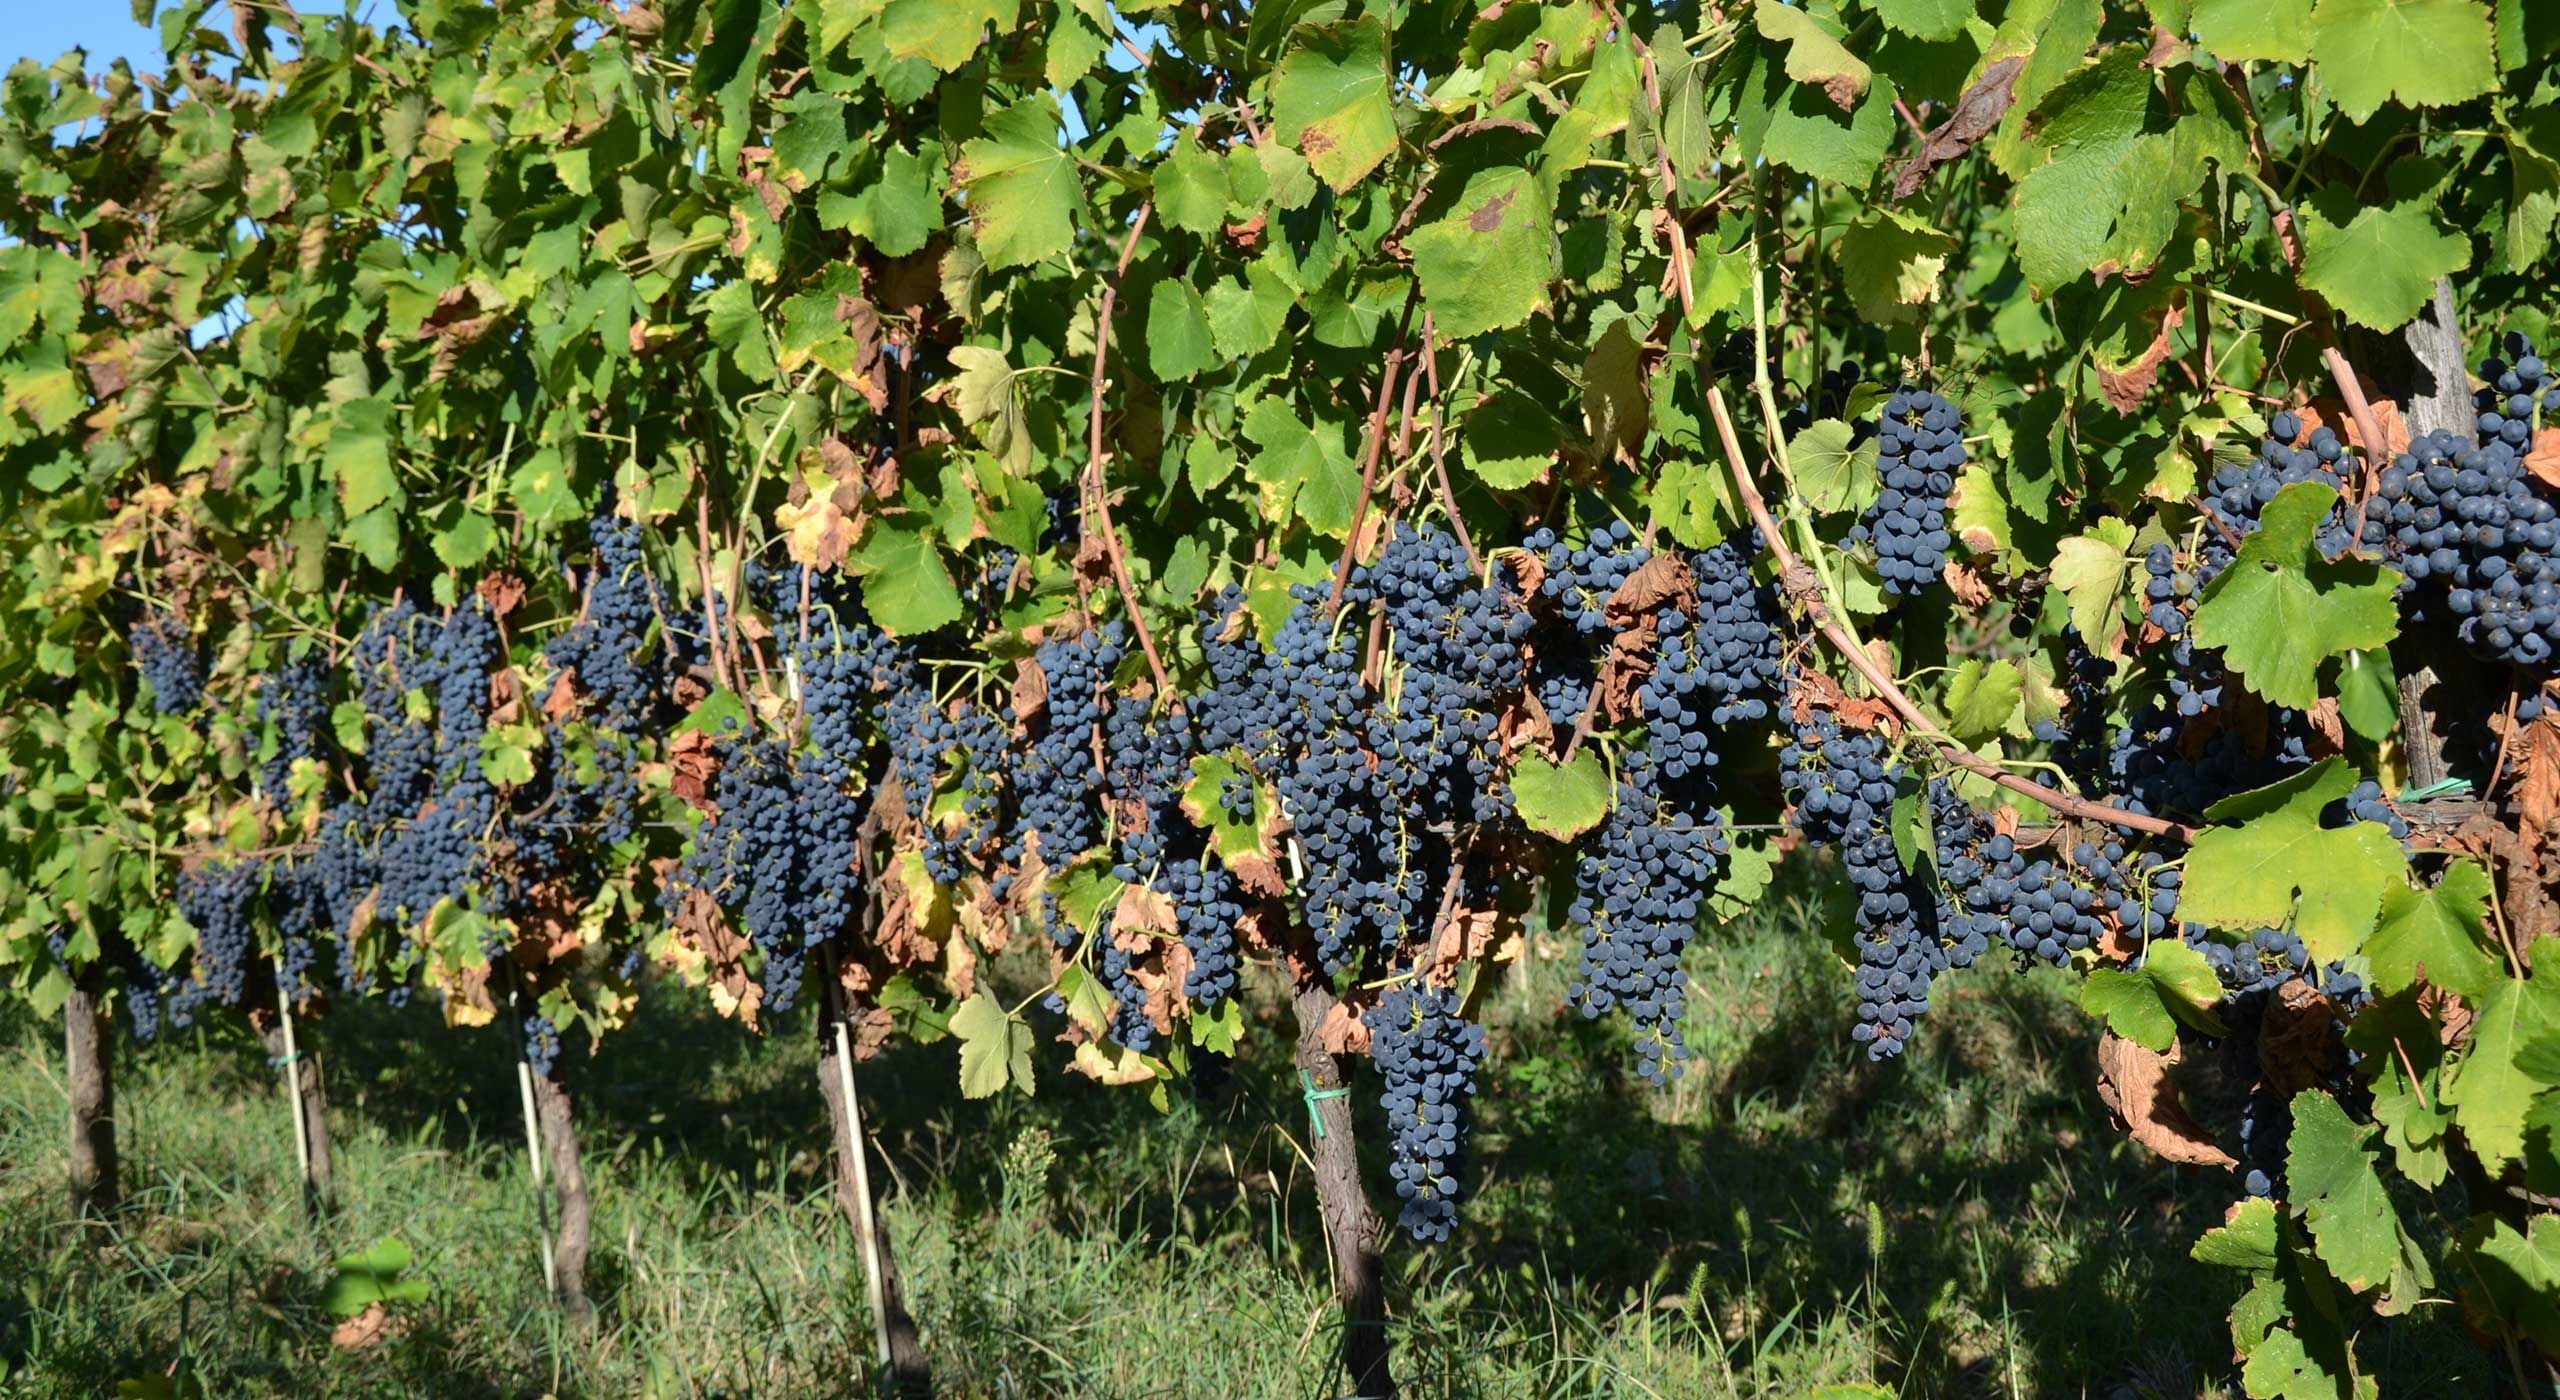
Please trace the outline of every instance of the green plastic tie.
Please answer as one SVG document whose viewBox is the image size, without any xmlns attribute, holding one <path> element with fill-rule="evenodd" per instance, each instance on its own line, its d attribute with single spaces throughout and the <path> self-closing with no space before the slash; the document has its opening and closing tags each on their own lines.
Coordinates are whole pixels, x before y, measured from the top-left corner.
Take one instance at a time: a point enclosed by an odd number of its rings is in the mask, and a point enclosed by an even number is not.
<svg viewBox="0 0 2560 1400">
<path fill-rule="evenodd" d="M 2449 777 L 2424 788 L 2404 790 L 2397 801 L 2404 803 L 2423 801 L 2438 797 L 2463 794 L 2470 791 L 2471 785 L 2467 778 Z"/>
<path fill-rule="evenodd" d="M 1350 1090 L 1346 1087 L 1323 1089 L 1317 1088 L 1309 1071 L 1301 1066 L 1299 1071 L 1303 1087 L 1303 1093 L 1314 1137 L 1321 1139 L 1327 1134 L 1318 1111 L 1318 1104 L 1321 1100 L 1348 1096 Z"/>
<path fill-rule="evenodd" d="M 282 1069 L 297 1062 L 302 1057 L 298 1049 L 294 1052 L 286 1055 L 269 1057 L 270 1067 L 276 1069 Z"/>
</svg>

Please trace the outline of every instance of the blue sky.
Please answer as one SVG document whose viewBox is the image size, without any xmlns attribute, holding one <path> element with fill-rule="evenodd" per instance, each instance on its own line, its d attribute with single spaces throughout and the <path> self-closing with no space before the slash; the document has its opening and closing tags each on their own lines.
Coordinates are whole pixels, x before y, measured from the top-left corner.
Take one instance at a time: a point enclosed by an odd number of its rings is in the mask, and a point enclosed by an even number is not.
<svg viewBox="0 0 2560 1400">
<path fill-rule="evenodd" d="M 48 62 L 71 47 L 85 47 L 99 66 L 114 56 L 125 56 L 138 68 L 158 69 L 161 65 L 154 32 L 132 22 L 128 0 L 0 0 L 0 40 L 8 51 L 0 56 L 0 68 L 22 56 Z"/>
</svg>

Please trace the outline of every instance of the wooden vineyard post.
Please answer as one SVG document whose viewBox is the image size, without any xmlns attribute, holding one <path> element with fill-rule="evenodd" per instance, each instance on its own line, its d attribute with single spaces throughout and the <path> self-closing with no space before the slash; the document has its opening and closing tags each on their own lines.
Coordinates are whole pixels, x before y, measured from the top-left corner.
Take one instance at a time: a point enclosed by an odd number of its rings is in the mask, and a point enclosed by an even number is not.
<svg viewBox="0 0 2560 1400">
<path fill-rule="evenodd" d="M 1337 1298 L 1343 1321 L 1342 1358 L 1355 1395 L 1370 1400 L 1394 1396 L 1380 1252 L 1382 1225 L 1363 1190 L 1343 1062 L 1323 1047 L 1324 1027 L 1339 1001 L 1330 987 L 1317 981 L 1299 989 L 1293 1001 L 1299 1028 L 1294 1062 L 1308 1083 L 1307 1098 L 1313 1129 L 1307 1149 L 1312 1161 L 1320 1209 L 1328 1239 Z"/>
<path fill-rule="evenodd" d="M 303 1184 L 306 1210 L 316 1218 L 334 1209 L 333 1153 L 322 1062 L 300 1044 L 289 998 L 279 975 L 275 1022 L 264 1030 L 262 1035 L 272 1066 L 282 1069 L 296 1142 L 296 1157 Z"/>
<path fill-rule="evenodd" d="M 2348 327 L 2348 351 L 2370 393 L 2397 403 L 2410 437 L 2443 431 L 2468 444 L 2477 429 L 2461 329 L 2449 279 L 2439 278 L 2429 308 L 2398 332 L 2381 336 Z M 2453 775 L 2447 736 L 2439 731 L 2428 695 L 2449 672 L 2463 684 L 2482 666 L 2456 642 L 2422 628 L 2403 636 L 2405 672 L 2397 677 L 2401 715 L 2401 743 L 2409 790 L 2428 791 Z M 2378 465 L 2389 461 L 2380 444 L 2366 445 Z"/>
<path fill-rule="evenodd" d="M 99 972 L 92 966 L 75 978 L 63 1005 L 69 1094 L 70 1180 L 74 1217 L 84 1222 L 100 1220 L 116 1211 L 122 1201 L 116 1139 L 111 1044 L 98 988 Z"/>
<path fill-rule="evenodd" d="M 878 1364 L 885 1368 L 892 1392 L 909 1400 L 920 1400 L 933 1394 L 931 1371 L 917 1325 L 905 1306 L 903 1286 L 889 1232 L 878 1212 L 872 1190 L 860 1106 L 853 1075 L 853 1052 L 840 979 L 830 974 L 826 1015 L 820 1028 L 818 1077 L 833 1131 L 836 1165 L 836 1194 L 862 1252 Z"/>
</svg>

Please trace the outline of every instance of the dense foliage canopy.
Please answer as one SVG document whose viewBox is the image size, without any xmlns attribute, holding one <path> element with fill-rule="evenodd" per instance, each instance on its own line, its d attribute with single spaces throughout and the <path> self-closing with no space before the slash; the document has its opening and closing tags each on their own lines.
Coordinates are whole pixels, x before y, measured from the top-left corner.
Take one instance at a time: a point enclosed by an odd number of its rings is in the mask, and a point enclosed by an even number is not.
<svg viewBox="0 0 2560 1400">
<path fill-rule="evenodd" d="M 2523 1354 L 2560 1355 L 2560 1006 L 2539 941 L 2560 931 L 2544 849 L 2560 804 L 2560 446 L 2560 378 L 2538 356 L 2560 192 L 2560 10 L 2522 0 L 1742 0 L 1738 3 L 978 0 L 410 0 L 382 24 L 188 2 L 157 13 L 167 73 L 21 60 L 0 83 L 0 980 L 50 1014 L 78 986 L 113 996 L 133 1023 L 427 991 L 457 1024 L 516 1023 L 538 1072 L 625 1020 L 639 976 L 678 977 L 752 1028 L 819 997 L 883 1038 L 956 1038 L 963 1092 L 1028 1091 L 1056 1066 L 1155 1087 L 1255 1032 L 1238 989 L 1257 967 L 1323 994 L 1322 1043 L 1373 1062 L 1404 1228 L 1426 1240 L 1463 1228 L 1465 1099 L 1487 1048 L 1468 1003 L 1533 923 L 1582 941 L 1581 1007 L 1628 1022 L 1632 1070 L 1681 1073 L 1682 950 L 1792 859 L 1838 859 L 1861 1043 L 1881 1062 L 1924 1038 L 1933 986 L 2036 959 L 2084 973 L 2107 1092 L 2146 1147 L 2232 1176 L 2238 1205 L 2196 1255 L 2245 1279 L 2232 1335 L 2252 1395 L 2356 1394 L 2362 1314 L 2448 1305 Z M 977 963 L 1028 936 L 1055 968 L 1047 996 L 1009 1007 L 978 984 Z"/>
</svg>

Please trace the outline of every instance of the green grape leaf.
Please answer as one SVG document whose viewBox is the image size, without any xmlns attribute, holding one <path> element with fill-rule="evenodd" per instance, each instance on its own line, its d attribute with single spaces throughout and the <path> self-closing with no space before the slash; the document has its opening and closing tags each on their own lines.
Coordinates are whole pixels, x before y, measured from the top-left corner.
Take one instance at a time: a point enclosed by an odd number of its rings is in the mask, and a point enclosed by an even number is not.
<svg viewBox="0 0 2560 1400">
<path fill-rule="evenodd" d="M 1646 498 L 1657 519 L 1676 542 L 1689 549 L 1708 549 L 1725 537 L 1741 512 L 1732 495 L 1729 479 L 1720 462 L 1677 455 L 1664 461 Z"/>
<path fill-rule="evenodd" d="M 2023 173 L 2014 192 L 2016 236 L 2020 268 L 2031 285 L 2046 290 L 2074 280 L 2098 264 L 2129 194 L 2141 186 L 2141 163 L 2133 158 L 2141 144 L 2152 94 L 2152 76 L 2138 47 L 2118 45 L 2044 94 L 2026 125 L 2044 159 Z"/>
<path fill-rule="evenodd" d="M 1814 86 L 1843 111 L 1852 111 L 1867 90 L 1873 73 L 1867 64 L 1853 56 L 1833 33 L 1805 10 L 1783 5 L 1760 5 L 1753 8 L 1754 23 L 1763 38 L 1785 48 L 1783 71 L 1792 82 Z"/>
<path fill-rule="evenodd" d="M 1213 345 L 1219 355 L 1231 360 L 1246 359 L 1264 352 L 1277 342 L 1297 295 L 1280 275 L 1261 262 L 1246 266 L 1242 282 L 1222 278 L 1210 286 L 1204 299 Z"/>
<path fill-rule="evenodd" d="M 1208 754 L 1191 759 L 1193 777 L 1181 794 L 1182 809 L 1196 824 L 1208 832 L 1220 860 L 1228 862 L 1250 855 L 1273 860 L 1278 855 L 1277 839 L 1271 828 L 1276 823 L 1277 799 L 1232 759 Z M 1242 813 L 1229 812 L 1221 798 L 1227 784 L 1245 779 L 1253 797 L 1249 809 Z"/>
<path fill-rule="evenodd" d="M 930 632 L 959 619 L 963 615 L 962 601 L 936 544 L 919 515 L 882 517 L 865 541 L 848 556 L 847 563 L 865 581 L 863 598 L 878 626 L 893 636 L 912 636 Z"/>
<path fill-rule="evenodd" d="M 2227 1222 L 2206 1232 L 2190 1250 L 2190 1257 L 2202 1263 L 2256 1273 L 2273 1272 L 2280 1258 L 2276 1209 L 2273 1202 L 2263 1197 L 2243 1200 Z"/>
<path fill-rule="evenodd" d="M 2399 725 L 2398 686 L 2394 668 L 2386 648 L 2352 650 L 2341 659 L 2336 687 L 2342 718 L 2358 735 L 2378 743 L 2390 737 Z"/>
<path fill-rule="evenodd" d="M 2224 995 L 2219 979 L 2202 954 L 2180 941 L 2160 938 L 2147 945 L 2141 965 L 2126 969 L 2101 967 L 2090 970 L 2079 996 L 2083 1009 L 2104 1019 L 2112 1032 L 2156 1052 L 2166 1052 L 2174 1041 L 2177 1022 L 2183 1021 L 2212 1036 L 2225 1034 L 2211 1007 Z"/>
<path fill-rule="evenodd" d="M 2260 61 L 2298 65 L 2310 56 L 2312 41 L 2311 13 L 2314 0 L 2195 0 L 2189 27 L 2205 50 L 2225 62 Z"/>
<path fill-rule="evenodd" d="M 956 370 L 952 404 L 960 420 L 974 429 L 980 441 L 994 457 L 1016 472 L 1026 469 L 1034 458 L 1034 444 L 1028 427 L 1028 415 L 1017 384 L 1021 372 L 1012 368 L 1003 351 L 988 346 L 963 345 L 952 347 L 947 356 Z"/>
<path fill-rule="evenodd" d="M 2496 83 L 2491 27 L 2479 0 L 2319 0 L 2310 18 L 2312 53 L 2322 85 L 2351 120 L 2362 123 L 2389 101 L 2413 107 L 2453 105 L 2492 91 Z"/>
<path fill-rule="evenodd" d="M 432 1295 L 426 1280 L 402 1278 L 414 1260 L 410 1249 L 396 1236 L 388 1236 L 363 1250 L 336 1259 L 320 1297 L 321 1306 L 335 1317 L 352 1318 L 377 1304 L 423 1302 Z"/>
<path fill-rule="evenodd" d="M 2365 945 L 2374 984 L 2385 993 L 2416 987 L 2421 979 L 2473 1000 L 2485 995 L 2504 971 L 2493 949 L 2488 923 L 2490 880 L 2483 867 L 2470 859 L 2449 862 L 2434 888 L 2416 889 L 2402 882 L 2385 890 L 2379 923 Z"/>
<path fill-rule="evenodd" d="M 2332 561 L 2323 558 L 2314 541 L 2315 532 L 2339 499 L 2334 486 L 2306 481 L 2286 486 L 2262 512 L 2261 529 L 2243 541 L 2235 560 L 2206 590 L 2191 623 L 2196 644 L 2223 649 L 2226 662 L 2258 694 L 2277 704 L 2309 710 L 2320 700 L 2317 678 L 2321 662 L 2353 650 L 2383 648 L 2398 634 L 2397 573 L 2352 556 Z"/>
<path fill-rule="evenodd" d="M 1587 745 L 1568 762 L 1559 766 L 1533 751 L 1522 753 L 1511 776 L 1512 793 L 1521 819 L 1533 829 L 1560 840 L 1569 840 L 1598 825 L 1607 814 L 1612 798 L 1609 774 L 1599 755 Z"/>
<path fill-rule="evenodd" d="M 1357 20 L 1302 28 L 1293 36 L 1297 45 L 1281 61 L 1271 79 L 1273 136 L 1301 152 L 1314 173 L 1337 191 L 1347 191 L 1367 175 L 1396 147 L 1396 132 L 1391 79 L 1386 62 L 1387 32 L 1378 17 L 1370 15 Z"/>
<path fill-rule="evenodd" d="M 1189 1032 L 1192 1043 L 1212 1053 L 1232 1056 L 1244 1035 L 1243 998 L 1227 995 L 1212 1011 L 1196 1011 L 1188 1018 Z"/>
<path fill-rule="evenodd" d="M 2018 718 L 2025 678 L 2014 662 L 2002 658 L 1987 663 L 1978 658 L 1967 658 L 1951 674 L 1943 703 L 1951 733 L 1970 744 L 1982 741 L 2004 732 L 2023 732 L 2023 726 L 2012 723 Z"/>
<path fill-rule="evenodd" d="M 2134 564 L 2130 552 L 2136 533 L 2132 524 L 2121 519 L 2111 518 L 2101 521 L 2091 533 L 2064 539 L 2056 548 L 2051 571 L 2052 582 L 2066 597 L 2071 621 L 2093 653 L 2108 660 L 2119 656 L 2126 628 L 2123 606 Z"/>
<path fill-rule="evenodd" d="M 1753 910 L 1773 883 L 1779 857 L 1772 832 L 1761 831 L 1735 832 L 1707 897 L 1707 907 L 1720 923 L 1727 923 Z M 1727 830 L 1732 831 L 1736 824 L 1728 812 L 1726 819 Z"/>
<path fill-rule="evenodd" d="M 948 1030 L 959 1040 L 960 1086 L 965 1099 L 988 1098 L 1010 1087 L 1018 1087 L 1028 1096 L 1035 1092 L 1031 1058 L 1035 1037 L 1029 1023 L 1009 1013 L 990 993 L 980 990 L 964 1002 L 951 1017 Z"/>
<path fill-rule="evenodd" d="M 2454 1062 L 2441 1096 L 2455 1123 L 2484 1165 L 2494 1172 L 2523 1155 L 2525 1118 L 2536 1096 L 2551 1086 L 2534 1073 L 2540 1058 L 2527 1059 L 2524 1049 L 2560 1026 L 2560 1007 L 2542 980 L 2502 979 L 2476 1003 L 2471 1036 Z M 2541 940 L 2534 951 L 2547 947 L 2560 958 L 2560 942 Z"/>
<path fill-rule="evenodd" d="M 1843 281 L 1863 319 L 1880 324 L 1912 319 L 1920 306 L 1931 300 L 1957 246 L 1954 240 L 1921 217 L 1890 209 L 1873 210 L 1842 231 L 1835 247 Z"/>
<path fill-rule="evenodd" d="M 1766 125 L 1760 128 L 1757 154 L 1775 164 L 1785 165 L 1808 177 L 1861 187 L 1874 175 L 1899 127 L 1893 110 L 1894 88 L 1892 82 L 1871 82 L 1853 112 L 1845 112 L 1817 87 L 1789 84 L 1772 64 L 1766 78 Z"/>
<path fill-rule="evenodd" d="M 1243 434 L 1260 449 L 1246 463 L 1246 474 L 1261 487 L 1266 516 L 1277 523 L 1295 519 L 1318 533 L 1338 539 L 1348 534 L 1359 485 L 1359 470 L 1344 448 L 1340 431 L 1331 425 L 1308 425 L 1279 397 L 1266 397 L 1254 402 L 1242 425 Z"/>
<path fill-rule="evenodd" d="M 2466 1301 L 2479 1311 L 2469 1313 L 2479 1324 L 2504 1323 L 2494 1330 L 2520 1332 L 2546 1353 L 2560 1351 L 2560 1219 L 2543 1213 L 2530 1218 L 2523 1233 L 2506 1221 L 2485 1212 L 2474 1217 L 2462 1240 L 2463 1261 L 2479 1286 L 2477 1294 L 2466 1289 Z"/>
<path fill-rule="evenodd" d="M 1085 208 L 1085 198 L 1073 154 L 1060 146 L 1061 115 L 1055 96 L 1041 91 L 988 114 L 983 136 L 965 143 L 953 177 L 966 194 L 969 214 L 988 269 L 1022 267 L 1064 253 L 1072 244 L 1077 217 Z"/>
<path fill-rule="evenodd" d="M 1548 285 L 1553 276 L 1550 196 L 1539 178 L 1521 166 L 1500 166 L 1474 172 L 1446 215 L 1414 230 L 1406 240 L 1427 306 L 1433 311 L 1439 332 L 1461 339 L 1523 323 L 1550 303 Z"/>
<path fill-rule="evenodd" d="M 2217 824 L 2200 832 L 2189 854 L 2179 912 L 2181 918 L 2232 932 L 2293 926 L 2319 961 L 2335 961 L 2357 953 L 2375 926 L 2387 888 L 2398 881 L 2407 861 L 2398 843 L 2378 824 L 2358 822 L 2337 830 L 2321 826 L 2322 809 L 2354 788 L 2358 775 L 2342 759 L 2332 758 L 2278 783 L 2224 800 L 2206 813 Z"/>
<path fill-rule="evenodd" d="M 941 195 L 936 182 L 936 161 L 929 155 L 912 154 L 895 143 L 884 143 L 880 174 L 874 182 L 852 195 L 831 191 L 821 195 L 817 207 L 821 227 L 851 233 L 890 257 L 903 257 L 921 250 L 944 225 Z"/>
<path fill-rule="evenodd" d="M 1231 194 L 1224 158 L 1201 145 L 1193 131 L 1176 136 L 1166 159 L 1156 167 L 1154 193 L 1156 208 L 1168 226 L 1205 237 L 1219 232 L 1224 226 Z"/>
<path fill-rule="evenodd" d="M 703 300 L 704 324 L 711 341 L 727 352 L 740 374 L 759 381 L 771 380 L 778 371 L 750 285 L 742 280 L 732 280 L 717 287 Z"/>
<path fill-rule="evenodd" d="M 2279 1327 L 2267 1331 L 2258 1345 L 2248 1352 L 2241 1374 L 2243 1387 L 2254 1400 L 2337 1400 L 2348 1395 L 2363 1400 L 2375 1393 L 2370 1378 L 2350 1389 L 2348 1372 L 2329 1354 L 2315 1356 L 2303 1337 L 2293 1330 Z"/>
<path fill-rule="evenodd" d="M 389 424 L 393 405 L 382 399 L 362 396 L 337 405 L 323 460 L 339 487 L 343 508 L 349 517 L 359 516 L 386 502 L 397 505 L 407 498 L 392 465 Z"/>
<path fill-rule="evenodd" d="M 2353 1123 L 2334 1098 L 2319 1090 L 2304 1090 L 2294 1098 L 2287 1161 L 2287 1185 L 2292 1204 L 2301 1210 L 2316 1253 L 2340 1282 L 2359 1294 L 2387 1285 L 2392 1297 L 2407 1297 L 2428 1282 L 2424 1262 L 2404 1235 L 2368 1142 L 2372 1132 Z"/>
<path fill-rule="evenodd" d="M 889 57 L 896 60 L 921 59 L 943 72 L 951 72 L 965 65 L 984 48 L 984 28 L 992 22 L 1001 36 L 1017 24 L 1019 0 L 885 0 L 879 8 L 881 45 Z"/>
<path fill-rule="evenodd" d="M 1807 426 L 1788 443 L 1788 455 L 1797 484 L 1808 505 L 1821 514 L 1860 512 L 1875 499 L 1879 489 L 1875 466 L 1877 447 L 1873 437 L 1858 443 L 1852 425 L 1839 419 L 1821 419 Z"/>
<path fill-rule="evenodd" d="M 1974 0 L 1871 0 L 1869 8 L 1890 28 L 1919 39 L 1937 41 L 1951 39 L 1963 32 L 1967 22 L 1976 16 Z"/>
<path fill-rule="evenodd" d="M 1214 348 L 1208 312 L 1201 295 L 1183 280 L 1167 279 L 1155 282 L 1148 298 L 1146 349 L 1151 370 L 1160 381 L 1180 381 L 1220 363 Z"/>
<path fill-rule="evenodd" d="M 2302 282 L 2352 321 L 2379 331 L 2392 331 L 2409 322 L 2431 303 L 2437 279 L 2470 266 L 2470 240 L 2442 226 L 2432 200 L 2419 198 L 2388 205 L 2361 199 L 2353 188 L 2343 183 L 2329 186 L 2301 206 Z"/>
<path fill-rule="evenodd" d="M 2451 1168 L 2445 1140 L 2453 1121 L 2440 1101 L 2441 1068 L 2445 1055 L 2441 1030 L 2413 991 L 2383 997 L 2360 1011 L 2346 1029 L 2346 1043 L 2366 1057 L 2371 1074 L 2372 1114 L 2394 1154 L 2394 1164 L 2404 1177 L 2429 1190 L 2445 1181 Z"/>
</svg>

